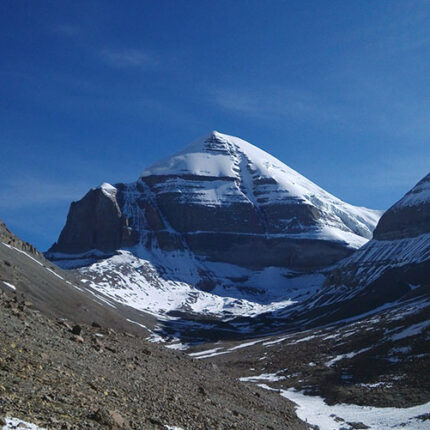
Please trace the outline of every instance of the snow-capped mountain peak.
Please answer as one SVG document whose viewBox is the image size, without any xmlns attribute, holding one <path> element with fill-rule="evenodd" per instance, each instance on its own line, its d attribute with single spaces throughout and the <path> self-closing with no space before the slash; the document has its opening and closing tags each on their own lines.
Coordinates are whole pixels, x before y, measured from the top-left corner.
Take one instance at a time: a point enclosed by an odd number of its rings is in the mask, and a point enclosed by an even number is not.
<svg viewBox="0 0 430 430">
<path fill-rule="evenodd" d="M 219 314 L 253 314 L 270 310 L 264 305 L 274 300 L 280 306 L 321 286 L 324 277 L 315 271 L 325 268 L 349 255 L 370 238 L 381 212 L 347 204 L 321 188 L 273 156 L 244 140 L 214 131 L 190 144 L 175 154 L 147 168 L 137 181 L 129 184 L 104 184 L 100 187 L 89 191 L 81 201 L 72 204 L 65 227 L 48 255 L 66 267 L 81 266 L 80 272 L 95 288 L 117 298 L 123 290 L 126 303 L 135 306 L 141 299 L 141 306 L 156 313 L 179 310 Z M 305 279 L 308 288 L 304 292 L 299 286 Z"/>
<path fill-rule="evenodd" d="M 308 206 L 328 215 L 330 226 L 336 224 L 341 230 L 355 234 L 363 239 L 344 238 L 354 247 L 362 245 L 366 240 L 371 238 L 373 229 L 383 212 L 356 207 L 343 202 L 268 153 L 240 138 L 213 131 L 207 135 L 198 139 L 174 155 L 155 164 L 144 171 L 141 177 L 180 177 L 184 179 L 192 177 L 206 178 L 204 184 L 200 183 L 197 191 L 192 194 L 188 188 L 189 203 L 199 203 L 211 205 L 234 203 L 245 198 L 253 205 L 261 208 L 272 205 L 289 205 L 296 204 Z M 170 179 L 167 186 L 171 192 L 174 188 L 174 179 Z M 328 233 L 325 224 L 320 231 L 324 236 Z M 176 190 L 183 186 L 182 181 L 178 180 Z M 224 182 L 207 181 L 208 178 L 214 180 L 218 178 Z M 338 240 L 339 236 L 333 235 L 333 240 Z"/>
</svg>

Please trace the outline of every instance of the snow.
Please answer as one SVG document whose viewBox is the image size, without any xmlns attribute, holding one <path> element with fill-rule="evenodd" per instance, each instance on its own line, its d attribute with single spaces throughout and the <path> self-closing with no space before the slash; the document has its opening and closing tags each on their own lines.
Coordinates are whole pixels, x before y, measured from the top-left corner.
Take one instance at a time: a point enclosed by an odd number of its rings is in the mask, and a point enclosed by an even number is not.
<svg viewBox="0 0 430 430">
<path fill-rule="evenodd" d="M 198 357 L 206 355 L 219 351 L 223 347 L 217 347 L 212 349 L 189 354 L 190 357 Z"/>
<path fill-rule="evenodd" d="M 8 282 L 4 281 L 2 281 L 3 283 L 4 284 L 10 288 L 15 291 L 16 289 L 16 287 L 12 284 Z"/>
<path fill-rule="evenodd" d="M 1 243 L 10 249 L 12 249 L 26 256 L 32 260 L 36 263 L 41 266 L 45 266 L 42 263 L 30 255 L 26 252 L 22 250 L 11 245 L 7 244 L 3 242 Z"/>
<path fill-rule="evenodd" d="M 290 338 L 292 336 L 290 335 L 283 337 L 270 341 L 265 342 L 264 341 L 263 346 L 271 346 L 276 344 L 281 343 Z"/>
<path fill-rule="evenodd" d="M 358 351 L 354 351 L 349 353 L 343 354 L 337 356 L 325 363 L 327 367 L 330 367 L 337 362 L 346 358 L 349 359 L 354 357 L 358 355 L 371 349 L 369 346 L 368 348 L 364 348 Z"/>
<path fill-rule="evenodd" d="M 393 206 L 393 209 L 398 209 L 406 207 L 416 206 L 427 203 L 430 203 L 430 174 L 424 178 L 414 187 L 398 202 Z"/>
<path fill-rule="evenodd" d="M 64 280 L 64 278 L 58 274 L 53 270 L 47 267 L 46 266 L 46 270 L 47 270 L 55 276 L 62 280 Z"/>
<path fill-rule="evenodd" d="M 303 235 L 315 239 L 346 242 L 351 248 L 358 248 L 371 238 L 373 229 L 383 212 L 350 205 L 338 199 L 266 152 L 239 138 L 214 131 L 208 135 L 197 140 L 176 154 L 155 164 L 144 171 L 140 177 L 159 176 L 167 176 L 162 184 L 157 185 L 157 193 L 167 193 L 179 190 L 188 203 L 216 206 L 241 202 L 247 202 L 258 208 L 273 204 L 289 205 L 296 204 L 312 206 L 318 209 L 322 215 L 321 222 L 309 230 L 306 226 L 301 227 Z M 293 233 L 289 229 L 289 225 L 293 220 L 284 219 L 283 234 Z M 192 175 L 192 183 L 187 179 Z"/>
<path fill-rule="evenodd" d="M 36 425 L 22 420 L 17 418 L 9 417 L 5 417 L 6 425 L 2 427 L 2 430 L 10 430 L 14 429 L 27 430 L 47 430 Z"/>
<path fill-rule="evenodd" d="M 220 355 L 228 354 L 232 351 L 227 350 L 225 351 L 219 351 L 210 353 L 206 355 L 200 355 L 196 357 L 193 358 L 197 359 L 205 359 L 214 357 Z"/>
<path fill-rule="evenodd" d="M 400 340 L 409 337 L 415 336 L 420 334 L 426 329 L 430 326 L 430 320 L 427 320 L 407 327 L 398 333 L 391 336 L 391 340 L 394 341 Z"/>
<path fill-rule="evenodd" d="M 277 391 L 284 397 L 296 403 L 296 412 L 299 418 L 311 424 L 319 426 L 320 430 L 336 430 L 345 429 L 349 430 L 353 427 L 347 424 L 353 422 L 361 422 L 373 429 L 378 430 L 386 430 L 396 428 L 404 428 L 410 430 L 421 430 L 430 429 L 430 421 L 421 421 L 415 417 L 428 413 L 430 409 L 430 402 L 420 405 L 408 408 L 396 408 L 392 407 L 382 408 L 367 406 L 362 406 L 351 404 L 339 404 L 331 406 L 327 405 L 321 397 L 317 396 L 308 396 L 292 389 L 284 390 L 285 389 L 276 390 L 264 384 L 258 384 L 262 388 Z"/>
<path fill-rule="evenodd" d="M 113 199 L 115 198 L 117 193 L 117 189 L 110 184 L 105 182 L 106 183 L 101 184 L 99 188 L 100 188 L 104 195 L 105 195 L 111 199 Z"/>
<path fill-rule="evenodd" d="M 261 343 L 266 339 L 261 339 L 253 341 L 252 341 L 241 344 L 238 345 L 228 349 L 231 351 L 233 351 L 235 350 L 244 348 L 255 345 L 256 344 Z"/>
<path fill-rule="evenodd" d="M 260 271 L 253 271 L 223 263 L 201 262 L 188 252 L 176 252 L 148 251 L 142 248 L 132 251 L 120 250 L 116 255 L 79 269 L 85 284 L 112 300 L 152 314 L 158 317 L 171 318 L 166 315 L 171 311 L 180 310 L 201 314 L 219 316 L 230 319 L 236 316 L 254 316 L 286 307 L 295 303 L 300 296 L 307 292 L 313 291 L 320 287 L 324 281 L 324 275 L 301 275 L 293 276 L 289 270 L 278 268 L 267 268 Z M 218 284 L 211 292 L 202 291 L 195 286 L 201 278 L 201 272 L 211 274 Z M 245 276 L 248 280 L 236 285 L 228 278 L 232 276 Z M 240 289 L 248 286 L 256 291 L 255 295 Z"/>
<path fill-rule="evenodd" d="M 280 374 L 286 370 L 281 370 L 275 373 L 264 373 L 260 375 L 245 377 L 241 377 L 238 379 L 242 382 L 254 382 L 261 381 L 276 382 L 281 381 L 286 379 L 286 377 L 284 376 L 279 376 L 279 372 Z"/>
<path fill-rule="evenodd" d="M 236 350 L 252 346 L 265 341 L 264 337 L 263 339 L 259 339 L 254 341 L 246 342 L 224 350 L 224 347 L 219 347 L 207 350 L 191 353 L 188 356 L 198 359 L 208 358 L 229 353 Z"/>
<path fill-rule="evenodd" d="M 188 349 L 190 345 L 183 343 L 179 342 L 177 343 L 173 343 L 166 345 L 166 348 L 174 350 L 179 350 L 183 351 Z"/>
</svg>

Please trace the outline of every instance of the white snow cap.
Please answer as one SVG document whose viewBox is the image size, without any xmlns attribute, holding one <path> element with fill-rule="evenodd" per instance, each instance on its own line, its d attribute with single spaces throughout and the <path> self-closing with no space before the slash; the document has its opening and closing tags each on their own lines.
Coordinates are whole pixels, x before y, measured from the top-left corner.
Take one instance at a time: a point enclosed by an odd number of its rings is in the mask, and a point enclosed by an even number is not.
<svg viewBox="0 0 430 430">
<path fill-rule="evenodd" d="M 110 184 L 106 182 L 97 187 L 108 197 L 111 198 L 115 198 L 117 191 L 117 189 Z"/>
<path fill-rule="evenodd" d="M 325 226 L 319 233 L 322 239 L 325 235 L 327 239 L 344 240 L 355 248 L 361 246 L 372 236 L 372 231 L 383 212 L 347 204 L 321 188 L 271 155 L 248 142 L 236 137 L 213 131 L 207 135 L 198 139 L 174 155 L 154 164 L 142 173 L 142 177 L 155 176 L 166 176 L 179 177 L 190 176 L 219 178 L 219 181 L 201 183 L 198 189 L 198 195 L 202 202 L 212 205 L 225 204 L 246 194 L 246 198 L 258 206 L 273 204 L 304 204 L 313 206 L 323 212 L 330 214 L 329 218 L 334 220 L 333 228 L 342 230 L 334 233 L 330 226 Z M 229 185 L 236 182 L 237 186 Z M 351 232 L 354 237 L 347 234 Z"/>
</svg>

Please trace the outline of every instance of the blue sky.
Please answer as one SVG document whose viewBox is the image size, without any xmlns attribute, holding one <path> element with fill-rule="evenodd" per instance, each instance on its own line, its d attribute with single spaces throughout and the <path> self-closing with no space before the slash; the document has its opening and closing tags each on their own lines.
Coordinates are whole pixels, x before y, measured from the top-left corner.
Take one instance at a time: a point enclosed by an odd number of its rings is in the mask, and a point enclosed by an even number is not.
<svg viewBox="0 0 430 430">
<path fill-rule="evenodd" d="M 105 182 L 135 181 L 144 168 L 213 129 L 242 137 L 265 149 L 330 192 L 350 203 L 381 209 L 388 207 L 430 170 L 430 2 L 425 0 L 329 1 L 200 0 L 152 1 L 36 1 L 6 0 L 0 3 L 0 78 L 0 217 L 19 235 L 44 250 L 55 241 L 65 221 L 69 203 L 82 197 L 89 188 Z"/>
</svg>

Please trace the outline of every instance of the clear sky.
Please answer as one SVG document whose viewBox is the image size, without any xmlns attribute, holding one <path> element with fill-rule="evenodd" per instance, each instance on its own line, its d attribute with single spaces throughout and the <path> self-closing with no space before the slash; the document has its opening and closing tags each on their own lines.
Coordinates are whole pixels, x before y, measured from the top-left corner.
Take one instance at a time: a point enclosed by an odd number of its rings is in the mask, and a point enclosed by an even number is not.
<svg viewBox="0 0 430 430">
<path fill-rule="evenodd" d="M 2 0 L 0 7 L 0 217 L 19 235 L 45 251 L 56 239 L 64 223 L 70 201 L 80 199 L 88 189 L 103 182 L 135 181 L 144 168 L 213 129 L 242 137 L 269 152 L 338 197 L 353 204 L 385 210 L 430 170 L 430 1 L 422 0 L 325 0 L 235 0 L 67 1 Z"/>
</svg>

